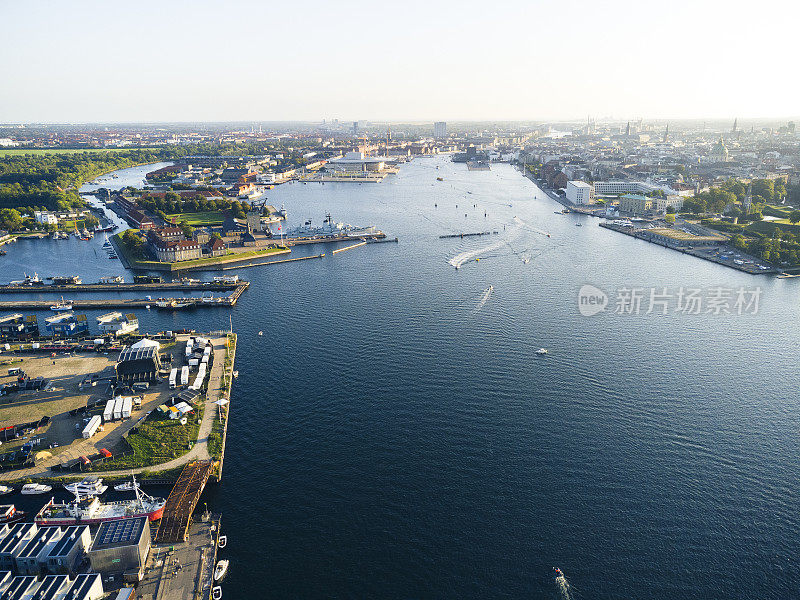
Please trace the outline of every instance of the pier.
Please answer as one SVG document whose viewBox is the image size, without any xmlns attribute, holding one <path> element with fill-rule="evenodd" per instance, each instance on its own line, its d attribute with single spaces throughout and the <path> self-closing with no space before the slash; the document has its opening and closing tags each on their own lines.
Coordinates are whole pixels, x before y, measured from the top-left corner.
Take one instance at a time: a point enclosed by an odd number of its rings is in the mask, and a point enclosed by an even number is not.
<svg viewBox="0 0 800 600">
<path fill-rule="evenodd" d="M 211 472 L 212 465 L 210 461 L 196 461 L 188 464 L 184 467 L 167 500 L 155 539 L 155 543 L 171 543 L 186 542 L 188 535 L 188 526 L 193 512 Z"/>
<path fill-rule="evenodd" d="M 333 255 L 362 246 L 367 244 L 366 240 L 358 243 L 346 247 L 337 249 L 332 251 Z"/>
<path fill-rule="evenodd" d="M 0 286 L 0 293 L 56 293 L 60 294 L 89 292 L 152 291 L 223 291 L 234 290 L 244 282 L 178 282 L 145 283 L 93 284 L 78 284 L 56 285 L 52 284 L 30 285 L 26 284 L 20 285 L 6 284 Z"/>
<path fill-rule="evenodd" d="M 459 238 L 469 237 L 490 235 L 499 233 L 497 231 L 491 232 L 493 231 L 483 231 L 485 232 L 464 233 L 452 234 L 440 235 L 439 237 L 440 239 Z"/>
<path fill-rule="evenodd" d="M 223 267 L 221 270 L 225 271 L 226 270 L 238 269 L 251 267 L 293 262 L 313 259 L 325 257 L 325 253 L 320 253 L 322 254 L 307 256 L 276 260 L 264 262 L 239 265 L 227 267 Z"/>
</svg>

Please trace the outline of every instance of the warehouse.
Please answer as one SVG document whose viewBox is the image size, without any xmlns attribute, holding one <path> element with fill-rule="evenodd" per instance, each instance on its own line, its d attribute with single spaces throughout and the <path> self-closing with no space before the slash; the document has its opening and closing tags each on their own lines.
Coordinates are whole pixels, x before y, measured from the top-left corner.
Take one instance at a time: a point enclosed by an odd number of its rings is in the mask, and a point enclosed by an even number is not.
<svg viewBox="0 0 800 600">
<path fill-rule="evenodd" d="M 130 384 L 137 382 L 148 382 L 152 383 L 156 382 L 160 366 L 158 351 L 155 347 L 149 346 L 150 347 L 130 348 L 124 349 L 120 354 L 116 368 L 116 374 L 119 383 Z"/>
<path fill-rule="evenodd" d="M 151 539 L 149 522 L 146 516 L 105 522 L 102 522 L 95 536 L 89 551 L 89 557 L 94 571 L 107 574 L 114 573 L 122 573 L 127 581 L 134 582 L 140 581 L 150 547 Z"/>
</svg>

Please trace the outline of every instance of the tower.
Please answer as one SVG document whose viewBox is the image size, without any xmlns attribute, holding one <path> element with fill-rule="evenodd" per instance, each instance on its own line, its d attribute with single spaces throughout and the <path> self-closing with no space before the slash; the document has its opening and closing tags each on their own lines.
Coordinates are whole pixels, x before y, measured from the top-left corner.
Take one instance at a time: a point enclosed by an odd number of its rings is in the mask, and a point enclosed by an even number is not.
<svg viewBox="0 0 800 600">
<path fill-rule="evenodd" d="M 663 142 L 665 143 L 668 141 L 669 135 L 669 124 L 667 123 L 665 131 L 663 138 Z"/>
<path fill-rule="evenodd" d="M 732 129 L 732 133 L 736 133 L 737 131 L 738 122 L 738 118 L 735 118 Z"/>
</svg>

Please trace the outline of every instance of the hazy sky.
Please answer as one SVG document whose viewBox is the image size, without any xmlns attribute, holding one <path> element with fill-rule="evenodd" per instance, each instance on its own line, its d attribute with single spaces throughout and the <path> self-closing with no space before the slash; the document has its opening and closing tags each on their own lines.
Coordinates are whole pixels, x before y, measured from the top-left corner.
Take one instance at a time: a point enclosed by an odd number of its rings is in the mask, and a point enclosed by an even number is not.
<svg viewBox="0 0 800 600">
<path fill-rule="evenodd" d="M 287 120 L 463 120 L 583 118 L 587 116 L 623 118 L 713 118 L 784 117 L 799 115 L 800 77 L 796 75 L 800 3 L 775 1 L 629 0 L 425 1 L 350 0 L 149 2 L 0 0 L 0 122 L 37 121 L 73 122 L 98 121 Z"/>
</svg>

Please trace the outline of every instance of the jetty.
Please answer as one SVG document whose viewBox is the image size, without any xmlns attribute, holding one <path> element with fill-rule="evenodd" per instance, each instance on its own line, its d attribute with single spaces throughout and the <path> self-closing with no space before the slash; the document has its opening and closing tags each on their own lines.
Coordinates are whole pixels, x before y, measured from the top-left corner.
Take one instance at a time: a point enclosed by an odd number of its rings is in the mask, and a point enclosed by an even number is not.
<svg viewBox="0 0 800 600">
<path fill-rule="evenodd" d="M 346 247 L 337 249 L 332 251 L 333 255 L 362 246 L 367 244 L 366 240 L 358 243 Z"/>
<path fill-rule="evenodd" d="M 490 235 L 499 233 L 496 231 L 484 231 L 482 232 L 464 233 L 450 234 L 440 235 L 439 237 L 440 239 L 459 238 L 469 237 Z"/>
<path fill-rule="evenodd" d="M 51 284 L 32 285 L 28 284 L 10 284 L 0 285 L 0 293 L 56 293 L 60 294 L 90 292 L 152 291 L 225 291 L 234 290 L 243 282 L 225 282 L 217 281 L 201 282 L 197 281 L 191 282 L 178 281 L 179 282 L 129 283 L 108 284 L 104 283 L 86 284 L 67 284 L 63 285 Z"/>
</svg>

